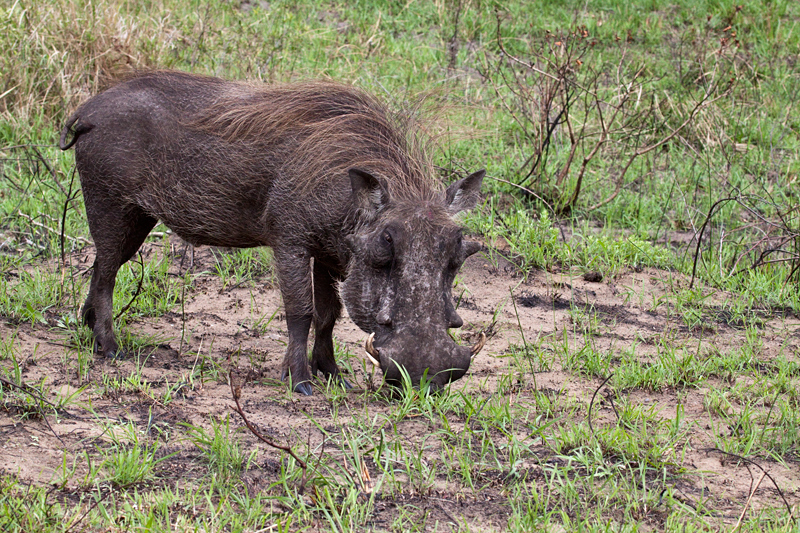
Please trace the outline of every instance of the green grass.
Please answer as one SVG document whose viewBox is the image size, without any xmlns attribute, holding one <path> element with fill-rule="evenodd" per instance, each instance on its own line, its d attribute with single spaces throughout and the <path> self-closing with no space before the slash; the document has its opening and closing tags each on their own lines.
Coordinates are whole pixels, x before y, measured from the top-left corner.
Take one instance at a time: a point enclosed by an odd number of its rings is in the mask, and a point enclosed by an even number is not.
<svg viewBox="0 0 800 533">
<path fill-rule="evenodd" d="M 251 249 L 212 250 L 215 262 L 215 273 L 225 280 L 226 286 L 236 286 L 249 281 L 259 280 L 263 284 L 263 278 L 269 276 L 274 284 L 274 274 L 271 268 L 272 264 L 272 254 L 270 248 L 249 248 Z"/>
<path fill-rule="evenodd" d="M 49 488 L 7 468 L 0 478 L 0 528 L 4 531 L 150 530 L 303 531 L 483 531 L 703 531 L 732 528 L 742 508 L 720 512 L 721 499 L 684 490 L 699 474 L 684 462 L 698 442 L 766 464 L 796 468 L 800 455 L 800 388 L 794 319 L 800 311 L 796 183 L 800 169 L 800 111 L 797 106 L 800 6 L 791 0 L 580 2 L 395 2 L 277 1 L 245 11 L 236 2 L 60 0 L 53 2 L 4 2 L 0 8 L 0 318 L 12 333 L 0 339 L 0 376 L 14 384 L 29 383 L 36 395 L 0 383 L 0 414 L 19 425 L 68 420 L 64 408 L 101 429 L 64 452 L 64 465 Z M 337 341 L 336 360 L 360 393 L 347 392 L 334 382 L 315 387 L 325 400 L 309 412 L 279 383 L 256 377 L 245 386 L 259 392 L 244 409 L 265 416 L 258 421 L 268 433 L 271 409 L 293 412 L 298 425 L 279 437 L 310 463 L 306 476 L 288 454 L 262 447 L 228 415 L 188 419 L 186 398 L 226 380 L 227 359 L 215 357 L 213 339 L 199 348 L 183 330 L 180 341 L 142 332 L 143 325 L 172 313 L 182 316 L 200 278 L 219 277 L 223 291 L 250 289 L 249 331 L 265 336 L 284 326 L 279 311 L 260 306 L 256 287 L 275 283 L 270 250 L 215 250 L 204 271 L 188 270 L 163 226 L 118 274 L 114 314 L 133 302 L 114 325 L 133 363 L 95 361 L 90 332 L 77 320 L 89 281 L 90 241 L 72 153 L 55 147 L 60 126 L 71 111 L 121 70 L 172 68 L 270 83 L 325 77 L 357 84 L 402 110 L 422 100 L 438 119 L 427 127 L 441 142 L 437 158 L 444 177 L 487 167 L 482 204 L 463 221 L 487 246 L 486 259 L 501 272 L 509 262 L 521 280 L 596 272 L 626 296 L 627 310 L 659 315 L 664 331 L 625 345 L 612 337 L 621 319 L 564 285 L 530 289 L 555 309 L 568 301 L 567 322 L 554 324 L 551 332 L 496 331 L 510 342 L 501 369 L 433 394 L 407 386 L 394 395 L 372 386 L 374 370 Z M 799 531 L 781 500 L 744 512 L 738 531 Z M 164 377 L 146 374 L 158 344 L 178 344 L 185 367 Z M 26 379 L 53 344 L 66 346 L 56 375 Z M 665 281 L 657 290 L 618 286 L 617 279 L 641 271 Z M 240 349 L 230 355 L 234 364 L 261 370 L 263 357 Z M 496 310 L 492 328 L 514 307 L 528 286 L 516 289 Z M 782 320 L 786 341 L 777 356 L 764 343 Z M 709 88 L 718 96 L 670 138 Z M 559 113 L 565 86 L 573 91 L 568 125 Z M 118 400 L 120 411 L 99 414 L 92 401 Z M 689 287 L 700 228 L 705 224 L 693 287 Z M 632 103 L 612 121 L 611 110 L 626 93 Z M 567 377 L 555 387 L 540 384 L 553 371 Z M 49 341 L 26 345 L 31 331 L 45 331 Z M 639 148 L 668 139 L 662 146 L 632 158 Z M 551 110 L 541 111 L 547 90 L 555 91 Z M 715 344 L 729 326 L 736 342 Z M 503 57 L 497 31 L 507 51 L 520 61 Z M 561 90 L 547 80 L 564 75 Z M 465 300 L 481 287 L 463 288 Z M 544 75 L 523 66 L 533 61 Z"/>
<path fill-rule="evenodd" d="M 214 476 L 224 480 L 237 477 L 247 468 L 254 455 L 255 450 L 248 459 L 245 455 L 238 440 L 232 436 L 230 425 L 230 419 L 226 417 L 225 421 L 216 421 L 212 420 L 210 433 L 201 427 L 187 426 L 187 437 L 200 449 Z"/>
<path fill-rule="evenodd" d="M 673 127 L 697 92 L 696 76 L 712 68 L 721 38 L 730 44 L 724 65 L 738 80 L 729 94 L 702 111 L 683 134 L 665 145 L 665 150 L 640 156 L 615 200 L 582 217 L 583 210 L 609 197 L 619 165 L 635 147 L 631 137 L 612 139 L 589 164 L 567 243 L 552 239 L 552 215 L 542 217 L 544 206 L 531 196 L 511 209 L 496 198 L 520 192 L 499 182 L 489 184 L 490 200 L 472 226 L 490 239 L 505 238 L 523 268 L 550 268 L 560 265 L 611 271 L 628 265 L 670 267 L 689 272 L 691 260 L 688 247 L 674 257 L 652 246 L 671 231 L 699 227 L 712 204 L 724 196 L 741 195 L 745 204 L 725 203 L 711 222 L 701 261 L 701 275 L 723 286 L 763 283 L 773 304 L 788 298 L 782 282 L 792 269 L 788 263 L 772 263 L 757 270 L 760 280 L 748 279 L 749 271 L 730 276 L 753 262 L 767 243 L 742 256 L 762 236 L 747 215 L 758 211 L 773 219 L 793 205 L 793 188 L 776 186 L 798 174 L 797 112 L 792 95 L 798 80 L 785 59 L 800 43 L 800 31 L 793 22 L 798 12 L 791 2 L 769 3 L 682 3 L 618 4 L 601 5 L 502 5 L 500 30 L 508 51 L 525 61 L 546 50 L 539 45 L 564 34 L 563 45 L 586 47 L 576 79 L 602 73 L 598 88 L 610 102 L 619 83 L 642 65 L 648 66 L 641 85 L 645 98 L 660 98 L 663 124 L 639 126 L 653 139 Z M 567 194 L 576 185 L 574 168 L 558 187 L 551 182 L 570 151 L 566 134 L 556 132 L 537 182 L 518 173 L 531 151 L 535 123 L 512 118 L 536 100 L 513 100 L 499 77 L 490 84 L 499 55 L 494 4 L 435 3 L 424 7 L 374 4 L 273 3 L 268 10 L 239 11 L 228 3 L 174 4 L 165 0 L 146 8 L 126 2 L 92 1 L 78 5 L 26 6 L 16 3 L 5 8 L 6 39 L 0 41 L 10 88 L 2 100 L 5 145 L 51 143 L 67 112 L 101 85 L 103 76 L 123 68 L 172 67 L 236 77 L 275 80 L 328 76 L 366 86 L 400 105 L 427 93 L 448 106 L 448 122 L 456 128 L 442 151 L 444 165 L 456 169 L 486 166 L 491 175 L 527 185 L 544 198 Z M 9 149 L 4 169 L 10 185 L 27 196 L 18 206 L 10 194 L 4 205 L 9 227 L 26 235 L 13 249 L 54 256 L 60 248 L 59 235 L 65 192 L 71 190 L 71 156 L 46 147 Z M 588 156 L 599 117 L 575 108 L 575 129 L 584 123 L 586 138 L 577 156 Z M 87 239 L 77 197 L 66 211 L 70 239 Z M 568 34 L 577 27 L 587 34 L 574 44 Z M 619 229 L 634 232 L 624 242 L 617 239 Z M 535 88 L 543 81 L 535 76 L 524 78 Z M 455 57 L 446 47 L 456 34 Z M 728 231 L 718 243 L 713 242 L 722 227 Z M 620 81 L 608 79 L 610 72 L 623 73 Z M 607 233 L 595 235 L 598 222 Z M 220 273 L 232 267 L 221 260 Z M 66 242 L 74 249 L 82 240 Z M 776 239 L 777 231 L 763 228 Z"/>
</svg>

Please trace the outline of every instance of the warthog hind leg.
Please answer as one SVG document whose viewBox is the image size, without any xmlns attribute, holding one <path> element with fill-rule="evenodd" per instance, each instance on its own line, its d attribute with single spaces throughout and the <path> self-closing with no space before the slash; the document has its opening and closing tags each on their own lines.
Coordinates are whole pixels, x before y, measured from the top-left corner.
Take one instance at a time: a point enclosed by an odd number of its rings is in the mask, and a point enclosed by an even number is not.
<svg viewBox="0 0 800 533">
<path fill-rule="evenodd" d="M 82 311 L 83 320 L 93 330 L 97 351 L 107 357 L 114 358 L 122 356 L 113 331 L 113 294 L 117 272 L 121 266 L 135 254 L 157 221 L 136 207 L 123 208 L 106 203 L 101 206 L 87 204 L 87 211 L 94 210 L 93 216 L 89 217 L 90 231 L 95 242 L 96 254 L 89 292 Z"/>
</svg>

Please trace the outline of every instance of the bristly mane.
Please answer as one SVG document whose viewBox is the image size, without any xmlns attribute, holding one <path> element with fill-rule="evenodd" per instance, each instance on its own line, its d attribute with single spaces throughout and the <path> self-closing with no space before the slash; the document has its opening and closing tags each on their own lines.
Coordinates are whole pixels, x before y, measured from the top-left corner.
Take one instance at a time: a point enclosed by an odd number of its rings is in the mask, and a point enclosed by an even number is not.
<svg viewBox="0 0 800 533">
<path fill-rule="evenodd" d="M 254 149 L 263 149 L 265 153 L 280 154 L 283 172 L 305 178 L 299 185 L 298 193 L 313 189 L 322 181 L 347 175 L 348 169 L 357 168 L 383 178 L 391 196 L 396 199 L 431 200 L 440 194 L 441 182 L 435 178 L 435 171 L 429 155 L 431 142 L 419 133 L 419 123 L 410 116 L 393 112 L 371 95 L 352 86 L 331 82 L 304 82 L 306 83 L 265 86 L 243 83 L 230 84 L 214 105 L 204 111 L 190 126 L 221 137 L 230 142 L 250 144 Z"/>
</svg>

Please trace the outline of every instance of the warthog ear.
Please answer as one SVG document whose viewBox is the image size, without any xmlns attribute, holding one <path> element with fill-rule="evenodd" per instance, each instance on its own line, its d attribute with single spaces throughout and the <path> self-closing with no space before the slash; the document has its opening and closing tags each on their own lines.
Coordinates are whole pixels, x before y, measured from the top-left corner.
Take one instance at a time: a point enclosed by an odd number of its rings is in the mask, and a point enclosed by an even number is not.
<svg viewBox="0 0 800 533">
<path fill-rule="evenodd" d="M 378 179 L 368 172 L 353 168 L 349 170 L 349 175 L 353 192 L 353 200 L 355 205 L 359 208 L 373 215 L 389 203 L 389 194 Z"/>
<path fill-rule="evenodd" d="M 485 175 L 485 170 L 480 170 L 454 183 L 447 188 L 445 195 L 445 204 L 451 216 L 463 211 L 472 209 L 477 203 L 480 197 L 480 190 L 483 179 Z"/>
</svg>

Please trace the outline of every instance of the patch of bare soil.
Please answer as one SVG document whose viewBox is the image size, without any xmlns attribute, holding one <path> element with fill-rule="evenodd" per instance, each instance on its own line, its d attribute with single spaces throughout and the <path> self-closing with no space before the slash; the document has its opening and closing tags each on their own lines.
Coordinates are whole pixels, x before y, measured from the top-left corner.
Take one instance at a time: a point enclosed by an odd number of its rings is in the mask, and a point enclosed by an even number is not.
<svg viewBox="0 0 800 533">
<path fill-rule="evenodd" d="M 0 472 L 45 485 L 61 479 L 65 453 L 71 458 L 107 445 L 109 437 L 103 420 L 132 421 L 152 434 L 173 434 L 181 422 L 209 428 L 211 419 L 230 415 L 231 395 L 226 371 L 233 367 L 242 384 L 242 407 L 263 432 L 277 440 L 318 446 L 322 439 L 318 427 L 336 427 L 347 422 L 347 406 L 335 409 L 319 387 L 312 398 L 290 394 L 278 380 L 287 337 L 278 289 L 269 285 L 225 285 L 217 275 L 198 275 L 182 307 L 158 318 L 142 320 L 128 327 L 136 335 L 152 335 L 156 340 L 151 355 L 139 360 L 107 360 L 92 356 L 88 376 L 78 379 L 76 353 L 64 333 L 56 327 L 15 323 L 0 317 L 0 335 L 7 340 L 13 337 L 22 380 L 34 384 L 46 379 L 54 393 L 49 399 L 77 395 L 60 415 L 43 417 L 19 404 L 0 406 Z M 717 294 L 704 300 L 704 306 L 721 309 L 716 319 L 693 325 L 668 302 L 668 291 L 689 285 L 683 276 L 650 269 L 603 278 L 566 273 L 535 272 L 523 279 L 512 264 L 492 264 L 480 255 L 467 261 L 454 291 L 464 323 L 459 342 L 470 343 L 484 330 L 489 338 L 465 379 L 453 385 L 486 397 L 494 391 L 499 376 L 510 373 L 509 351 L 525 339 L 546 347 L 567 340 L 570 350 L 577 350 L 587 342 L 583 332 L 590 330 L 595 351 L 623 352 L 632 348 L 640 360 L 653 360 L 662 340 L 696 349 L 699 340 L 721 351 L 743 345 L 746 331 L 728 320 L 720 303 L 731 295 Z M 729 383 L 711 379 L 701 389 L 614 391 L 636 405 L 651 406 L 660 418 L 673 419 L 680 400 L 686 420 L 693 424 L 682 467 L 688 470 L 678 485 L 678 496 L 690 506 L 702 501 L 706 507 L 716 508 L 725 522 L 735 522 L 761 472 L 713 451 L 715 426 L 703 400 L 709 389 L 730 387 Z M 380 528 L 392 522 L 397 506 L 409 503 L 445 523 L 465 521 L 477 530 L 504 530 L 509 509 L 503 502 L 502 482 L 488 485 L 479 496 L 463 494 L 455 484 L 440 480 L 429 494 L 410 492 L 398 498 L 377 498 L 373 523 Z M 565 372 L 558 363 L 536 375 L 538 387 L 578 403 L 583 418 L 602 379 Z M 800 341 L 800 319 L 787 315 L 764 320 L 760 357 L 766 363 L 780 353 L 797 355 Z M 754 459 L 771 474 L 791 506 L 800 503 L 800 463 L 795 456 L 783 464 L 763 458 Z M 191 460 L 197 450 L 190 444 L 171 444 L 165 452 L 182 451 L 165 465 L 173 480 L 203 477 L 202 463 Z M 262 469 L 244 475 L 250 490 L 264 489 L 278 466 L 279 451 L 262 447 L 257 460 Z M 336 327 L 335 338 L 351 353 L 362 354 L 366 335 L 345 317 Z M 765 479 L 750 500 L 751 509 L 783 506 L 775 487 Z M 592 410 L 593 427 L 616 423 L 614 403 L 599 393 Z M 104 380 L 124 380 L 138 371 L 150 388 L 119 388 L 104 393 Z M 348 379 L 359 389 L 371 386 L 367 367 L 354 358 Z M 410 441 L 422 439 L 430 428 L 408 419 L 397 425 Z M 206 248 L 195 252 L 194 272 L 212 271 L 213 258 Z M 358 410 L 367 400 L 355 391 L 347 404 Z M 395 407 L 389 402 L 378 402 L 369 409 L 387 413 Z M 261 446 L 249 432 L 241 433 L 245 447 Z M 165 405 L 163 397 L 171 387 L 174 399 Z M 82 404 L 92 410 L 74 408 Z"/>
</svg>

